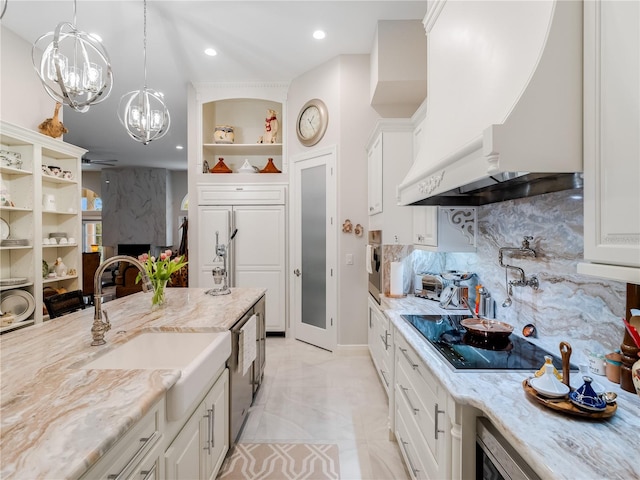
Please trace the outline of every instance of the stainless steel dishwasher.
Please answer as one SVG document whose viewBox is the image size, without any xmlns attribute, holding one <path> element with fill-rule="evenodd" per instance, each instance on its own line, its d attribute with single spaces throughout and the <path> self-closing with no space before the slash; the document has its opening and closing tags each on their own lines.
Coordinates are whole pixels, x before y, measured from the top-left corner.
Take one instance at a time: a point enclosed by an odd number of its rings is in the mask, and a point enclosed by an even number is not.
<svg viewBox="0 0 640 480">
<path fill-rule="evenodd" d="M 265 348 L 265 300 L 263 295 L 231 329 L 232 341 L 232 348 L 231 355 L 227 362 L 229 370 L 229 389 L 230 393 L 229 410 L 229 443 L 230 447 L 235 444 L 245 422 L 254 397 L 262 382 L 264 367 L 266 359 Z M 254 314 L 256 317 L 256 358 L 245 374 L 240 367 L 239 361 L 241 330 Z"/>
</svg>

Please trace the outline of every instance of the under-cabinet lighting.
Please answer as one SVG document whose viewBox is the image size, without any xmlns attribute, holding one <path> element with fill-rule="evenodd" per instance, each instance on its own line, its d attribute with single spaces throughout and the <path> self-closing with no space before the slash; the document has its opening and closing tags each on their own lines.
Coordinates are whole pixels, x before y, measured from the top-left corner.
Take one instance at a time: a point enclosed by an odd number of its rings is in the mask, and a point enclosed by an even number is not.
<svg viewBox="0 0 640 480">
<path fill-rule="evenodd" d="M 176 149 L 178 150 L 182 150 L 184 147 L 181 145 L 176 145 Z"/>
</svg>

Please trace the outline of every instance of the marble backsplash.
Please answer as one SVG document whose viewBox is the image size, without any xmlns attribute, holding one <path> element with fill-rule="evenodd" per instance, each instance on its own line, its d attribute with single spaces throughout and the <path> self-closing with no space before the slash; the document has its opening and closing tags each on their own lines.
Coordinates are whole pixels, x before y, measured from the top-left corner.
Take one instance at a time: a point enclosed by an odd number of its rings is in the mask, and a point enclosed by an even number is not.
<svg viewBox="0 0 640 480">
<path fill-rule="evenodd" d="M 385 278 L 388 278 L 390 261 L 403 261 L 405 292 L 413 293 L 413 274 L 421 272 L 441 272 L 446 270 L 474 271 L 477 276 L 470 284 L 480 283 L 488 289 L 495 301 L 495 318 L 514 324 L 517 331 L 521 331 L 523 326 L 530 323 L 536 325 L 537 337 L 534 341 L 556 352 L 560 341 L 567 341 L 574 347 L 572 361 L 585 362 L 585 350 L 607 352 L 618 349 L 625 331 L 621 319 L 625 310 L 626 284 L 577 274 L 577 265 L 583 259 L 583 208 L 582 189 L 576 189 L 478 207 L 477 253 L 433 253 L 415 249 L 411 246 L 384 245 Z M 525 271 L 527 278 L 535 274 L 539 280 L 539 287 L 536 291 L 530 287 L 513 287 L 512 306 L 505 308 L 502 304 L 507 295 L 505 284 L 505 270 L 499 265 L 498 252 L 501 247 L 519 247 L 524 236 L 532 236 L 531 246 L 536 252 L 536 258 L 505 254 L 504 263 L 520 267 Z M 508 279 L 517 280 L 517 272 L 511 271 Z"/>
</svg>

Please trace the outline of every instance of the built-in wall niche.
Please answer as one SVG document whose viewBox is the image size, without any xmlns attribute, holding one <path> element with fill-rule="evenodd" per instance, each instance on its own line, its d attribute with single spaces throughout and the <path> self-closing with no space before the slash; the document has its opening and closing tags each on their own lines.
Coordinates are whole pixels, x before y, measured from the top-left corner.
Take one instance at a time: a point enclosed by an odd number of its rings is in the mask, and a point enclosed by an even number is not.
<svg viewBox="0 0 640 480">
<path fill-rule="evenodd" d="M 213 168 L 218 162 L 223 157 L 225 165 L 231 169 L 233 173 L 244 175 L 254 174 L 238 172 L 244 164 L 247 159 L 251 166 L 263 169 L 267 164 L 269 158 L 273 158 L 273 163 L 281 172 L 286 173 L 286 168 L 283 164 L 283 103 L 266 100 L 238 98 L 240 99 L 226 99 L 209 102 L 202 104 L 202 140 L 203 144 L 202 167 L 202 174 L 208 167 Z M 227 126 L 233 128 L 233 141 L 228 140 L 216 141 L 215 135 L 216 127 Z M 268 119 L 272 118 L 271 110 L 276 112 L 277 124 L 271 121 L 272 133 L 277 129 L 275 144 L 270 142 L 266 137 L 266 126 Z M 226 174 L 207 174 L 222 178 Z"/>
</svg>

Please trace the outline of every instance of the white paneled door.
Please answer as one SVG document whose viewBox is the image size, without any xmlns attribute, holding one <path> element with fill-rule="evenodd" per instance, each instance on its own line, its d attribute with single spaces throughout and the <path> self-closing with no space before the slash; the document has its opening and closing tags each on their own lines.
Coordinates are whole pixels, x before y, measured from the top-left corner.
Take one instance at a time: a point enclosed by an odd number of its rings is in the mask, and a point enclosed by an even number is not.
<svg viewBox="0 0 640 480">
<path fill-rule="evenodd" d="M 292 216 L 291 264 L 292 306 L 293 329 L 295 338 L 328 350 L 334 350 L 337 342 L 336 337 L 336 227 L 335 212 L 336 208 L 335 163 L 336 155 L 335 148 L 307 153 L 293 159 Z"/>
</svg>

